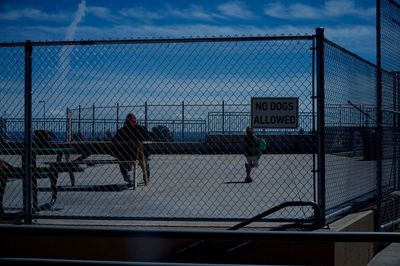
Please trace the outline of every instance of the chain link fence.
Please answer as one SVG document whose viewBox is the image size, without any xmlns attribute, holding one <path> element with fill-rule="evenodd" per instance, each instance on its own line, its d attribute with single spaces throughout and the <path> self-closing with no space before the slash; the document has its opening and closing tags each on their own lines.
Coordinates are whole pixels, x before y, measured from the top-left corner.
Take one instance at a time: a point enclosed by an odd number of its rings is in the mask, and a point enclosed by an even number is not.
<svg viewBox="0 0 400 266">
<path fill-rule="evenodd" d="M 2 214 L 22 213 L 29 222 L 29 218 L 157 219 L 202 220 L 243 220 L 279 206 L 286 206 L 267 217 L 268 221 L 308 222 L 314 217 L 324 222 L 377 199 L 380 224 L 391 221 L 384 213 L 395 213 L 383 199 L 399 187 L 398 146 L 399 98 L 399 75 L 395 66 L 380 72 L 378 67 L 324 38 L 320 28 L 314 36 L 214 38 L 63 42 L 49 42 L 2 44 L 0 50 L 2 71 L 0 75 L 1 89 L 0 165 Z M 256 136 L 266 139 L 267 147 L 251 175 L 253 182 L 246 183 L 244 132 L 251 119 L 251 101 L 252 97 L 297 97 L 299 104 L 298 127 L 293 129 L 256 129 Z M 142 132 L 133 142 L 119 139 L 121 130 L 127 123 L 136 123 Z M 313 204 L 317 204 L 321 213 L 312 212 Z M 383 1 L 385 5 L 394 1 Z"/>
<path fill-rule="evenodd" d="M 348 211 L 370 200 L 375 199 L 376 187 L 376 105 L 376 66 L 362 59 L 330 41 L 326 39 L 325 44 L 325 102 L 326 166 L 326 205 L 328 217 L 333 217 L 342 211 Z"/>
<path fill-rule="evenodd" d="M 31 117 L 24 115 L 23 93 L 24 75 L 15 70 L 24 68 L 24 53 L 17 43 L 0 49 L 3 54 L 8 50 L 19 51 L 3 56 L 12 60 L 19 58 L 20 62 L 12 64 L 1 62 L 11 70 L 1 73 L 2 88 L 10 88 L 9 93 L 2 98 L 1 109 L 5 126 L 0 158 L 3 162 L 4 197 L 3 204 L 6 213 L 24 210 L 29 212 L 23 199 L 32 197 L 33 217 L 124 219 L 170 219 L 231 220 L 246 219 L 285 202 L 316 202 L 315 189 L 315 151 L 314 64 L 313 36 L 293 36 L 287 37 L 224 38 L 196 39 L 68 42 L 48 42 L 32 43 L 32 90 Z M 295 97 L 299 99 L 300 127 L 293 130 L 257 130 L 256 135 L 267 140 L 267 150 L 252 173 L 253 182 L 245 183 L 244 131 L 250 121 L 250 102 L 252 97 Z M 114 140 L 117 130 L 123 126 L 128 113 L 134 114 L 139 125 L 147 128 L 149 135 L 143 146 L 135 142 L 120 146 Z M 24 137 L 29 129 L 21 121 L 31 121 L 33 135 L 32 160 L 31 195 L 24 196 L 21 184 L 26 174 L 22 158 L 26 153 Z M 308 206 L 289 207 L 266 218 L 275 221 L 292 221 L 309 219 L 314 213 Z M 120 160 L 119 152 L 135 145 L 135 154 L 131 159 Z M 129 166 L 128 176 L 124 171 L 124 166 Z"/>
<path fill-rule="evenodd" d="M 377 3 L 378 12 L 377 13 L 379 17 L 377 27 L 378 48 L 377 61 L 379 71 L 378 80 L 379 105 L 381 106 L 379 116 L 380 148 L 380 155 L 381 159 L 378 168 L 378 197 L 381 203 L 378 206 L 379 218 L 381 229 L 383 229 L 399 222 L 400 211 L 395 206 L 392 192 L 400 189 L 399 152 L 399 116 L 400 106 L 399 97 L 400 89 L 399 85 L 400 57 L 400 51 L 398 43 L 400 42 L 400 6 L 398 2 L 393 0 L 379 0 Z"/>
</svg>

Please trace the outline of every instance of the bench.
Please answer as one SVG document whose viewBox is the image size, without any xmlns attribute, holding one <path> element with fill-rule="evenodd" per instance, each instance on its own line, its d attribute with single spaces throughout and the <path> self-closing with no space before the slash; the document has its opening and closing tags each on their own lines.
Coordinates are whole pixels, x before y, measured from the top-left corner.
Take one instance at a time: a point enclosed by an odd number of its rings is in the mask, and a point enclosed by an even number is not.
<svg viewBox="0 0 400 266">
<path fill-rule="evenodd" d="M 88 166 L 102 165 L 127 163 L 127 164 L 131 165 L 133 174 L 133 180 L 129 180 L 128 183 L 132 183 L 129 186 L 134 188 L 132 189 L 136 189 L 137 185 L 137 169 L 138 171 L 137 165 L 138 165 L 142 168 L 143 172 L 143 181 L 146 186 L 149 182 L 149 169 L 147 159 L 144 159 L 145 168 L 140 160 L 130 160 L 126 161 L 118 160 L 112 159 L 114 160 L 94 160 L 84 159 L 86 160 L 82 160 L 78 161 L 81 164 L 85 164 Z"/>
<path fill-rule="evenodd" d="M 55 203 L 57 199 L 57 181 L 59 173 L 64 172 L 80 172 L 84 169 L 78 165 L 74 164 L 72 168 L 71 165 L 62 165 L 62 162 L 57 162 L 56 165 L 52 165 L 49 167 L 37 167 L 32 169 L 32 188 L 33 210 L 35 212 L 50 209 Z M 25 179 L 25 169 L 21 167 L 14 167 L 10 165 L 3 162 L 3 166 L 0 170 L 0 215 L 4 215 L 4 210 L 3 203 L 4 195 L 7 183 L 10 179 Z M 38 206 L 38 199 L 37 194 L 38 190 L 37 183 L 37 179 L 43 179 L 45 178 L 49 178 L 50 182 L 51 200 L 47 203 Z"/>
<path fill-rule="evenodd" d="M 137 185 L 137 164 L 143 169 L 141 162 L 138 160 L 134 160 L 124 161 L 112 159 L 113 160 L 95 160 L 83 159 L 81 156 L 77 159 L 72 161 L 64 162 L 44 162 L 44 164 L 49 165 L 49 167 L 55 170 L 61 172 L 69 172 L 71 181 L 71 188 L 59 187 L 56 189 L 65 191 L 69 190 L 74 191 L 102 191 L 101 186 L 107 187 L 106 191 L 110 191 L 110 188 L 115 187 L 119 187 L 115 190 L 120 190 L 123 185 L 93 185 L 92 190 L 87 186 L 80 188 L 75 185 L 75 178 L 72 172 L 79 172 L 81 168 L 80 165 L 87 165 L 88 167 L 92 167 L 97 165 L 118 164 L 123 163 L 127 163 L 131 165 L 133 174 L 133 180 L 128 180 L 128 186 L 123 186 L 126 187 L 136 189 Z M 147 159 L 146 162 L 146 168 L 143 172 L 143 180 L 145 185 L 147 185 L 149 181 L 149 169 L 147 166 Z M 44 188 L 40 190 L 45 190 Z"/>
</svg>

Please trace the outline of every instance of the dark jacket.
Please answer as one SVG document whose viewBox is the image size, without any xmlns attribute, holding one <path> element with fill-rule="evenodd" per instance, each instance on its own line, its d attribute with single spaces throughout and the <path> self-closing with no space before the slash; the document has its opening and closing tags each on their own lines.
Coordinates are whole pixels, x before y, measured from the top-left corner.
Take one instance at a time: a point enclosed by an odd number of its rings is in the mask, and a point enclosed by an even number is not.
<svg viewBox="0 0 400 266">
<path fill-rule="evenodd" d="M 138 142 L 143 141 L 149 139 L 149 133 L 146 128 L 139 125 L 138 124 L 134 125 L 129 124 L 125 124 L 122 128 L 118 129 L 116 134 L 112 140 L 115 144 L 115 149 L 114 154 L 118 159 L 123 160 L 136 160 L 136 148 L 130 142 Z"/>
<path fill-rule="evenodd" d="M 252 134 L 246 134 L 244 140 L 245 144 L 245 148 L 244 152 L 245 156 L 255 156 L 257 155 L 256 150 L 258 147 L 258 142 L 256 137 Z"/>
</svg>

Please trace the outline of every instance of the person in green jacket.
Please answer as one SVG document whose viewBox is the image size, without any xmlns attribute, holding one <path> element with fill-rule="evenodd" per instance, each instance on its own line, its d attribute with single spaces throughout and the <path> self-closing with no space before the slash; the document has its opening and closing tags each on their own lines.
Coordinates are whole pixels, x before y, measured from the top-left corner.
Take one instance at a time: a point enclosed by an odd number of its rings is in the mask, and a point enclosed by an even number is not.
<svg viewBox="0 0 400 266">
<path fill-rule="evenodd" d="M 248 183 L 252 182 L 251 174 L 252 168 L 257 168 L 258 166 L 259 157 L 256 152 L 258 144 L 257 139 L 254 134 L 255 132 L 254 128 L 253 128 L 249 126 L 246 129 L 246 134 L 244 140 L 245 146 L 244 153 L 247 162 L 245 163 L 246 175 L 245 182 Z"/>
</svg>

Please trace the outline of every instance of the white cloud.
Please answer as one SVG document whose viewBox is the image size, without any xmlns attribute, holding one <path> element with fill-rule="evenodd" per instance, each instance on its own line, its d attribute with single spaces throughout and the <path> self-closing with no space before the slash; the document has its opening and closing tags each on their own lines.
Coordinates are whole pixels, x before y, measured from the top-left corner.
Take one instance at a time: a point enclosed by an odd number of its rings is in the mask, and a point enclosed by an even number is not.
<svg viewBox="0 0 400 266">
<path fill-rule="evenodd" d="M 104 7 L 98 6 L 87 6 L 86 8 L 86 12 L 104 20 L 106 20 L 114 22 L 118 20 L 118 17 L 112 14 L 110 10 L 110 9 Z"/>
<path fill-rule="evenodd" d="M 154 11 L 147 10 L 141 7 L 135 7 L 133 8 L 126 8 L 119 11 L 119 13 L 123 16 L 145 21 L 162 19 L 163 17 L 163 15 L 158 12 Z"/>
<path fill-rule="evenodd" d="M 0 14 L 0 20 L 8 20 L 17 21 L 23 19 L 28 19 L 44 21 L 64 21 L 68 19 L 69 18 L 68 14 L 63 13 L 59 13 L 53 14 L 46 13 L 38 9 L 32 8 L 24 8 L 24 9 L 5 11 L 1 13 Z"/>
<path fill-rule="evenodd" d="M 231 1 L 233 2 L 229 2 L 221 4 L 217 7 L 220 12 L 224 15 L 228 17 L 238 18 L 243 19 L 250 19 L 255 17 L 255 16 L 247 7 L 244 2 L 238 1 Z"/>
<path fill-rule="evenodd" d="M 326 2 L 325 7 L 326 14 L 332 16 L 337 17 L 347 15 L 351 15 L 359 17 L 368 18 L 370 18 L 374 16 L 376 11 L 374 6 L 372 7 L 366 8 L 356 7 L 354 1 L 340 0 L 331 0 Z"/>
<path fill-rule="evenodd" d="M 354 1 L 350 0 L 328 0 L 322 6 L 316 7 L 299 3 L 293 3 L 287 6 L 284 5 L 280 2 L 271 3 L 266 6 L 264 12 L 268 16 L 286 19 L 297 19 L 301 18 L 306 19 L 317 19 L 326 17 L 331 18 L 335 18 L 345 16 L 353 16 L 368 19 L 372 18 L 375 14 L 375 7 L 371 7 L 365 8 L 356 6 Z"/>
<path fill-rule="evenodd" d="M 210 21 L 214 20 L 218 18 L 225 18 L 222 15 L 205 10 L 202 6 L 194 5 L 190 5 L 188 8 L 184 9 L 179 9 L 168 6 L 166 11 L 166 15 L 178 18 L 188 19 L 195 20 Z"/>
</svg>

